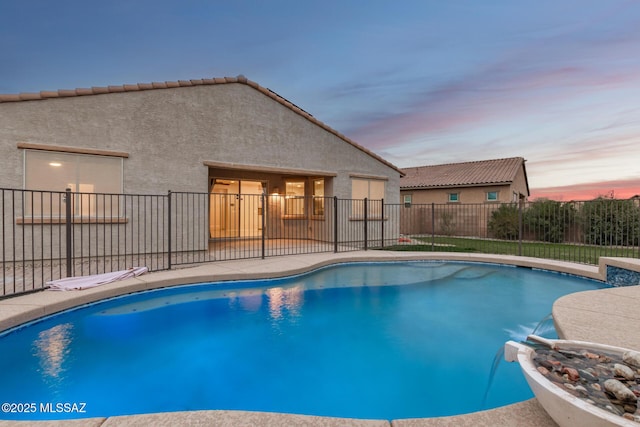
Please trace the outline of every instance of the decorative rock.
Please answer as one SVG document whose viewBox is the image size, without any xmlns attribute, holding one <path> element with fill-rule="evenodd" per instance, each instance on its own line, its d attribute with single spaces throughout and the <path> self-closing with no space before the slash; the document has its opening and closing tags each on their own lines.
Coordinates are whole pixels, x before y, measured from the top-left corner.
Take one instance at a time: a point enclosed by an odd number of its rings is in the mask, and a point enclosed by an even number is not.
<svg viewBox="0 0 640 427">
<path fill-rule="evenodd" d="M 607 405 L 605 408 L 611 412 L 617 415 L 622 415 L 624 414 L 615 407 L 611 405 Z"/>
<path fill-rule="evenodd" d="M 637 423 L 640 423 L 640 415 L 635 415 L 628 413 L 626 413 L 622 415 L 622 417 L 629 420 L 634 421 Z"/>
<path fill-rule="evenodd" d="M 543 366 L 539 366 L 538 368 L 537 366 L 538 373 L 539 371 L 542 375 L 547 376 L 549 375 L 549 370 Z"/>
<path fill-rule="evenodd" d="M 629 420 L 640 421 L 640 368 L 632 364 L 640 353 L 636 352 L 626 352 L 624 358 L 620 355 L 611 354 L 598 350 L 553 349 L 548 347 L 536 346 L 533 360 L 538 371 L 556 386 L 560 387 L 566 392 L 588 403 Z"/>
<path fill-rule="evenodd" d="M 610 363 L 612 361 L 611 357 L 610 357 L 606 355 L 600 355 L 599 361 L 603 363 Z"/>
<path fill-rule="evenodd" d="M 584 386 L 580 385 L 576 386 L 575 385 L 575 390 L 582 394 L 583 395 L 588 395 L 588 391 Z"/>
<path fill-rule="evenodd" d="M 581 378 L 577 370 L 573 368 L 568 367 L 564 366 L 561 371 L 562 373 L 567 375 L 569 380 L 573 381 L 577 381 Z"/>
<path fill-rule="evenodd" d="M 614 363 L 614 372 L 616 376 L 620 376 L 628 380 L 632 380 L 635 378 L 635 374 L 633 370 L 630 368 L 628 366 L 616 363 L 615 365 Z"/>
<path fill-rule="evenodd" d="M 563 364 L 560 361 L 556 360 L 549 360 L 549 363 L 553 366 L 557 368 L 558 368 Z"/>
<path fill-rule="evenodd" d="M 622 383 L 615 379 L 609 379 L 604 382 L 604 386 L 605 390 L 614 395 L 618 399 L 622 401 L 628 401 L 633 402 L 637 401 L 637 398 L 633 392 Z"/>
<path fill-rule="evenodd" d="M 549 361 L 545 359 L 541 359 L 539 362 L 539 364 L 542 368 L 543 367 L 549 371 L 554 369 L 554 365 Z"/>
<path fill-rule="evenodd" d="M 559 349 L 558 351 L 563 355 L 569 358 L 580 357 L 581 355 L 581 354 L 575 351 L 564 349 Z"/>
<path fill-rule="evenodd" d="M 635 367 L 640 368 L 640 352 L 630 350 L 623 353 L 622 360 L 626 363 Z"/>
<path fill-rule="evenodd" d="M 586 370 L 579 370 L 580 377 L 585 379 L 586 380 L 591 382 L 593 381 L 597 381 L 597 377 L 591 373 L 589 369 L 584 369 Z"/>
</svg>

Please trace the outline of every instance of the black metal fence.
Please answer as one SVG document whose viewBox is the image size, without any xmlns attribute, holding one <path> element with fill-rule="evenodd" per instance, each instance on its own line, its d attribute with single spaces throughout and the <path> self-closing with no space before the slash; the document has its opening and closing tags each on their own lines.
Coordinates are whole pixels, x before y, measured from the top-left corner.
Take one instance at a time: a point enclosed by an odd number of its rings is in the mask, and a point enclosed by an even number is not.
<svg viewBox="0 0 640 427">
<path fill-rule="evenodd" d="M 48 281 L 65 277 L 89 275 L 122 270 L 133 266 L 146 265 L 151 270 L 160 270 L 170 268 L 168 254 L 170 246 L 168 229 L 169 211 L 169 198 L 165 195 L 139 195 L 60 192 L 1 189 L 0 206 L 2 218 L 0 226 L 2 279 L 0 297 L 42 289 Z"/>
<path fill-rule="evenodd" d="M 611 256 L 640 258 L 640 199 L 621 200 L 600 198 L 591 201 L 565 202 L 546 200 L 518 203 L 450 204 L 395 205 L 395 221 L 400 222 L 400 231 L 405 249 L 414 249 L 419 245 L 431 246 L 429 250 L 438 251 L 475 252 L 536 257 L 591 264 L 597 264 L 600 256 Z"/>
<path fill-rule="evenodd" d="M 417 205 L 389 204 L 381 200 L 356 200 L 331 197 L 293 197 L 277 195 L 251 194 L 168 193 L 161 195 L 104 194 L 0 189 L 2 217 L 0 226 L 2 279 L 0 297 L 43 289 L 49 281 L 66 277 L 97 274 L 141 266 L 157 271 L 185 265 L 222 260 L 271 257 L 280 255 L 377 249 L 478 252 L 541 257 L 592 264 L 597 264 L 599 256 L 640 257 L 640 201 L 600 199 L 587 202 L 562 202 L 544 201 L 515 204 L 433 204 Z"/>
<path fill-rule="evenodd" d="M 382 217 L 382 201 L 339 199 L 335 197 L 290 197 L 277 195 L 178 193 L 171 193 L 172 250 L 171 265 L 179 265 L 232 259 L 263 258 L 272 256 L 327 252 L 343 252 L 383 246 L 385 241 L 396 241 L 399 234 L 399 225 L 385 228 L 387 220 Z"/>
</svg>

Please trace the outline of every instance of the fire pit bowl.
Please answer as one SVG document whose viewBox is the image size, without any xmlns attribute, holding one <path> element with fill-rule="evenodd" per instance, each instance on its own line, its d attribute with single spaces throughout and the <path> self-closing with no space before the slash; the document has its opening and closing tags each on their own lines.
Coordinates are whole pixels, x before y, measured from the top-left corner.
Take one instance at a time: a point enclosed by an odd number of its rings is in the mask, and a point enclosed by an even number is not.
<svg viewBox="0 0 640 427">
<path fill-rule="evenodd" d="M 585 427 L 624 426 L 640 427 L 640 401 L 637 396 L 640 385 L 640 366 L 635 365 L 638 352 L 618 347 L 588 342 L 565 340 L 551 340 L 531 335 L 527 339 L 527 344 L 508 341 L 505 345 L 505 359 L 510 362 L 518 361 L 529 386 L 544 409 L 560 427 L 581 426 Z M 605 374 L 593 376 L 589 374 L 596 370 L 601 373 L 607 371 L 602 360 L 621 369 L 619 365 L 627 365 L 636 375 L 629 380 L 622 379 L 627 384 L 632 384 L 631 397 L 627 396 L 623 404 L 628 410 L 634 406 L 638 409 L 633 413 L 620 413 L 620 402 L 608 391 L 616 380 Z M 548 353 L 555 352 L 559 354 L 558 359 L 563 360 L 578 359 L 584 356 L 594 364 L 595 368 L 580 368 L 571 371 L 552 356 L 545 361 L 549 369 L 540 366 L 541 356 L 537 351 Z M 596 358 L 598 354 L 612 356 L 617 359 L 628 361 L 631 354 L 632 364 L 616 363 L 608 357 L 602 356 L 600 360 Z M 605 394 L 616 402 L 609 405 L 611 410 L 601 408 L 602 400 L 606 399 Z M 600 394 L 596 399 L 586 395 L 587 391 L 602 390 L 594 392 Z M 604 382 L 611 380 L 605 388 Z M 635 390 L 636 400 L 632 401 Z M 594 400 L 599 401 L 597 405 Z"/>
</svg>

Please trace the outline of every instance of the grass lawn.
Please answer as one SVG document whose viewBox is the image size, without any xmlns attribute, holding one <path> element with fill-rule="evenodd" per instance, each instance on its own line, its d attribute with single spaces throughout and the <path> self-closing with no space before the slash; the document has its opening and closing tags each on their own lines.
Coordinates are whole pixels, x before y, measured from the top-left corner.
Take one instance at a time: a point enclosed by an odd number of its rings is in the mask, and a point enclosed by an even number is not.
<svg viewBox="0 0 640 427">
<path fill-rule="evenodd" d="M 489 239 L 452 237 L 435 236 L 435 238 L 429 237 L 413 237 L 412 240 L 422 242 L 418 244 L 409 244 L 389 246 L 385 246 L 384 250 L 414 251 L 458 252 L 518 255 L 575 262 L 598 265 L 599 256 L 610 256 L 640 258 L 640 250 L 636 247 L 617 247 L 569 244 L 537 242 L 521 242 L 521 252 L 519 252 L 519 242 Z"/>
</svg>

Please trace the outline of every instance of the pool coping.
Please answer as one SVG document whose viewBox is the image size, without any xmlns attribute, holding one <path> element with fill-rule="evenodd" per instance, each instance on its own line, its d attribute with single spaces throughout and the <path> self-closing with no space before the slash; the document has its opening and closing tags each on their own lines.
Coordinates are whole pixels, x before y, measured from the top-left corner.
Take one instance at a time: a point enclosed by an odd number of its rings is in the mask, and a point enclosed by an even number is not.
<svg viewBox="0 0 640 427">
<path fill-rule="evenodd" d="M 224 261 L 167 271 L 149 273 L 138 277 L 79 291 L 46 291 L 0 300 L 0 332 L 41 317 L 83 304 L 134 292 L 171 286 L 204 282 L 275 278 L 303 273 L 322 267 L 338 263 L 372 261 L 445 260 L 495 263 L 547 270 L 576 275 L 606 282 L 607 265 L 640 272 L 640 259 L 601 257 L 599 267 L 568 262 L 516 256 L 478 254 L 375 251 L 344 253 L 324 253 L 286 256 L 263 259 Z M 331 426 L 335 425 L 417 427 L 455 425 L 485 425 L 552 426 L 556 425 L 535 400 L 531 400 L 486 411 L 452 417 L 399 420 L 362 420 L 283 414 L 236 411 L 199 411 L 81 419 L 69 425 L 70 420 L 38 422 L 41 426 L 84 425 L 90 426 L 167 425 L 185 424 L 192 425 L 275 425 L 290 424 L 310 426 Z M 640 330 L 640 312 L 633 308 L 640 306 L 640 286 L 626 286 L 592 291 L 579 292 L 562 297 L 553 304 L 554 322 L 560 338 L 592 341 L 622 347 L 640 349 L 640 336 L 636 337 L 626 331 Z M 34 421 L 12 421 L 0 420 L 0 427 L 25 425 Z"/>
</svg>

